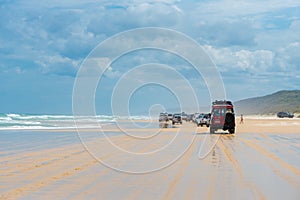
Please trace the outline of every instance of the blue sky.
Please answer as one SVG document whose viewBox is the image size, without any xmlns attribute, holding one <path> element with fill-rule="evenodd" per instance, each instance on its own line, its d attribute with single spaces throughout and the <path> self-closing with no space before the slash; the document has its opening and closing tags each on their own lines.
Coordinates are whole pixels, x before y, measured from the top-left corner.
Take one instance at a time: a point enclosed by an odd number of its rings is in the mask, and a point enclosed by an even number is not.
<svg viewBox="0 0 300 200">
<path fill-rule="evenodd" d="M 72 96 L 73 84 L 80 65 L 93 48 L 102 41 L 120 32 L 135 28 L 149 27 L 160 27 L 172 29 L 182 32 L 195 40 L 200 44 L 215 63 L 222 76 L 225 86 L 228 99 L 235 100 L 272 93 L 284 89 L 300 89 L 300 2 L 292 0 L 283 1 L 279 0 L 252 0 L 246 1 L 224 0 L 198 1 L 188 0 L 184 1 L 168 0 L 90 1 L 68 0 L 64 1 L 12 0 L 1 0 L 0 5 L 0 113 L 72 113 Z M 157 52 L 138 52 L 118 61 L 111 66 L 113 70 L 108 71 L 96 96 L 98 113 L 110 113 L 110 97 L 113 86 L 124 71 L 136 65 L 151 62 L 165 63 L 174 66 L 201 91 L 197 95 L 204 98 L 203 105 L 207 104 L 207 90 L 201 78 L 194 76 L 187 63 L 168 55 Z M 141 90 L 134 95 L 136 103 L 130 103 L 130 109 L 137 114 L 144 112 L 143 104 L 147 107 L 159 103 L 165 104 L 166 98 L 155 99 L 162 87 L 152 94 L 147 92 L 147 99 Z M 170 96 L 169 101 L 177 102 Z M 152 89 L 146 87 L 145 91 Z"/>
</svg>

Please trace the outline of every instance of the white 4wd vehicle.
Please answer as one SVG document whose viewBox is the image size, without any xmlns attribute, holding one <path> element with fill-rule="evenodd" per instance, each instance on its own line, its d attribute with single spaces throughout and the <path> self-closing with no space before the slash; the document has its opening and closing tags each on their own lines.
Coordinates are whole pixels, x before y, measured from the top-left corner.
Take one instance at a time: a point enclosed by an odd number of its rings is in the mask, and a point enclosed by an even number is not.
<svg viewBox="0 0 300 200">
<path fill-rule="evenodd" d="M 201 126 L 202 127 L 204 125 L 206 125 L 206 127 L 209 127 L 210 123 L 210 115 L 208 114 L 203 114 L 203 113 L 199 115 L 196 119 L 197 126 Z"/>
</svg>

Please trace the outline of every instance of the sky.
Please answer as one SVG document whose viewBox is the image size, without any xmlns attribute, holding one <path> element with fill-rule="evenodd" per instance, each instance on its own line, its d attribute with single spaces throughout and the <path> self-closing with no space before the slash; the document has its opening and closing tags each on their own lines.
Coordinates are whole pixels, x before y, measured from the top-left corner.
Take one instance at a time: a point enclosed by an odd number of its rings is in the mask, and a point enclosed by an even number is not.
<svg viewBox="0 0 300 200">
<path fill-rule="evenodd" d="M 300 1 L 290 0 L 283 1 L 279 0 L 244 0 L 240 1 L 232 0 L 187 0 L 183 1 L 175 0 L 117 0 L 104 1 L 88 0 L 84 1 L 74 0 L 57 1 L 23 0 L 0 0 L 0 113 L 59 114 L 72 114 L 72 103 L 73 87 L 80 68 L 93 49 L 100 43 L 115 35 L 135 28 L 158 27 L 174 30 L 184 34 L 199 43 L 207 54 L 215 64 L 222 78 L 226 92 L 226 98 L 235 101 L 246 98 L 265 95 L 281 90 L 300 89 Z M 178 56 L 156 50 L 144 49 L 127 55 L 123 55 L 110 66 L 99 83 L 95 97 L 95 105 L 98 114 L 111 114 L 111 97 L 113 89 L 122 75 L 137 66 L 149 63 L 160 63 L 171 66 L 184 76 L 191 83 L 202 106 L 209 105 L 209 92 L 202 77 L 196 75 L 189 63 Z M 175 110 L 180 103 L 168 88 L 153 86 L 142 87 L 132 95 L 129 104 L 129 109 L 132 114 L 143 114 L 153 108 L 162 106 L 167 110 Z M 162 76 L 174 81 L 178 78 L 162 71 Z M 147 72 L 149 76 L 159 76 L 156 74 Z M 140 77 L 146 76 L 146 70 L 144 74 L 139 74 Z"/>
</svg>

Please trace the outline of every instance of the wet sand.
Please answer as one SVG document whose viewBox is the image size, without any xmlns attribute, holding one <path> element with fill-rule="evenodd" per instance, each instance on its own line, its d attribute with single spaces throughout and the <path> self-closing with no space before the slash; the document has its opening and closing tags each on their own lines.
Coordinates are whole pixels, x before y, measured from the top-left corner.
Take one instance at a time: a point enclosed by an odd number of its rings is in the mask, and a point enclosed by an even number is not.
<svg viewBox="0 0 300 200">
<path fill-rule="evenodd" d="M 64 143 L 62 145 L 38 149 L 33 148 L 13 153 L 0 152 L 0 195 L 0 199 L 300 199 L 300 119 L 252 119 L 245 117 L 243 125 L 237 121 L 236 135 L 226 134 L 220 131 L 215 134 L 209 134 L 209 129 L 205 127 L 197 128 L 195 124 L 187 122 L 180 126 L 164 129 L 154 135 L 158 129 L 154 128 L 134 129 L 129 127 L 127 130 L 132 136 L 121 134 L 107 137 L 120 149 L 117 149 L 103 137 L 81 138 L 85 141 L 86 149 L 80 142 Z M 121 131 L 116 127 L 111 126 L 103 129 L 105 133 Z M 59 134 L 67 130 L 55 130 L 52 134 Z M 73 130 L 68 130 L 70 138 L 74 138 Z M 97 130 L 83 130 L 87 133 L 97 133 Z M 18 149 L 20 144 L 16 144 L 13 148 Z M 60 138 L 52 142 L 59 142 Z M 1 145 L 6 141 L 0 141 Z M 129 152 L 133 152 L 132 156 Z"/>
</svg>

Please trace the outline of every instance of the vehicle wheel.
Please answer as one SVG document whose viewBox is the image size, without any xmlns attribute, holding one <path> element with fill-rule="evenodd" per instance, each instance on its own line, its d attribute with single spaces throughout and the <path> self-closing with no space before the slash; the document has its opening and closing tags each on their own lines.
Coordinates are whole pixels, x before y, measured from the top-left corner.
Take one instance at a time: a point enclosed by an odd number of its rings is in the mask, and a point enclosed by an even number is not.
<svg viewBox="0 0 300 200">
<path fill-rule="evenodd" d="M 173 125 L 176 123 L 172 122 L 172 126 Z"/>
<path fill-rule="evenodd" d="M 232 134 L 234 134 L 235 133 L 235 129 L 229 129 L 229 133 Z"/>
<path fill-rule="evenodd" d="M 204 124 L 200 124 L 201 128 L 203 125 Z"/>
<path fill-rule="evenodd" d="M 197 127 L 201 126 L 199 125 L 201 124 L 197 124 Z"/>
<path fill-rule="evenodd" d="M 182 122 L 179 123 L 182 124 Z"/>
<path fill-rule="evenodd" d="M 206 124 L 206 127 L 209 127 L 209 124 Z"/>
</svg>

